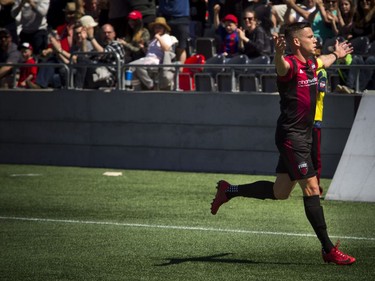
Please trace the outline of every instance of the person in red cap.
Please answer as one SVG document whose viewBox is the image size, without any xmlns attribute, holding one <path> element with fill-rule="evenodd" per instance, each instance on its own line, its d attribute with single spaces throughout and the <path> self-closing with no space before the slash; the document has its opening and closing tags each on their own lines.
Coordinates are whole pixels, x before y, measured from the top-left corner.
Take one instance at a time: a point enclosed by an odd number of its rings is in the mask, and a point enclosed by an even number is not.
<svg viewBox="0 0 375 281">
<path fill-rule="evenodd" d="M 35 66 L 36 61 L 33 57 L 33 48 L 30 43 L 26 42 L 25 42 L 20 46 L 20 50 L 22 57 L 23 63 L 27 65 L 33 65 L 34 63 L 34 66 L 24 66 L 20 67 L 20 71 L 19 78 L 17 85 L 17 87 L 26 88 L 28 88 L 26 81 L 30 81 L 34 83 L 35 82 L 38 70 L 37 66 Z"/>
<path fill-rule="evenodd" d="M 221 39 L 220 49 L 218 53 L 230 58 L 239 54 L 239 47 L 240 39 L 238 29 L 238 20 L 236 16 L 232 14 L 227 14 L 220 23 L 219 14 L 221 8 L 219 4 L 214 5 L 214 24 L 216 31 L 219 35 Z"/>
<path fill-rule="evenodd" d="M 128 14 L 128 18 L 126 30 L 126 36 L 123 38 L 118 38 L 118 40 L 123 46 L 125 50 L 125 62 L 128 63 L 143 57 L 146 55 L 148 45 L 150 41 L 150 34 L 147 28 L 144 27 L 142 14 L 139 10 L 134 10 Z"/>
</svg>

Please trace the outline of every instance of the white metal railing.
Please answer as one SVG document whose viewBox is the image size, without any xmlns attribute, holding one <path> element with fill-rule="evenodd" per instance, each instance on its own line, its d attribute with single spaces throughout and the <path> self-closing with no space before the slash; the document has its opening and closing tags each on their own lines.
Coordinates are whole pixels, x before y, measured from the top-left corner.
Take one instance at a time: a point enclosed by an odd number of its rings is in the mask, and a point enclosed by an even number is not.
<svg viewBox="0 0 375 281">
<path fill-rule="evenodd" d="M 149 65 L 133 64 L 131 65 L 122 63 L 120 59 L 116 55 L 116 65 L 99 63 L 94 66 L 99 66 L 116 67 L 116 78 L 117 80 L 116 89 L 124 90 L 124 84 L 125 70 L 130 67 L 146 67 L 159 69 L 167 67 L 174 69 L 174 88 L 171 90 L 180 91 L 178 78 L 182 68 L 196 68 L 204 70 L 212 69 L 221 72 L 231 73 L 232 77 L 232 84 L 231 88 L 233 92 L 236 91 L 235 86 L 235 79 L 236 71 L 257 71 L 266 71 L 266 73 L 274 73 L 275 65 L 273 64 L 248 64 L 244 65 L 240 64 L 169 64 Z M 71 63 L 67 64 L 61 63 L 40 63 L 34 64 L 12 63 L 0 63 L 0 66 L 10 66 L 14 67 L 13 72 L 21 67 L 31 67 L 35 66 L 40 67 L 51 67 L 58 68 L 62 67 L 66 72 L 67 89 L 74 89 L 74 75 L 73 68 L 86 67 L 92 67 L 94 64 L 77 64 Z M 332 65 L 329 69 L 335 70 L 340 69 L 369 69 L 373 70 L 375 65 Z M 359 76 L 360 72 L 358 71 L 356 75 L 356 85 L 355 92 L 359 94 Z M 99 55 L 103 54 L 108 55 L 108 53 L 101 53 L 93 52 L 92 55 Z M 81 54 L 87 54 L 86 52 Z"/>
</svg>

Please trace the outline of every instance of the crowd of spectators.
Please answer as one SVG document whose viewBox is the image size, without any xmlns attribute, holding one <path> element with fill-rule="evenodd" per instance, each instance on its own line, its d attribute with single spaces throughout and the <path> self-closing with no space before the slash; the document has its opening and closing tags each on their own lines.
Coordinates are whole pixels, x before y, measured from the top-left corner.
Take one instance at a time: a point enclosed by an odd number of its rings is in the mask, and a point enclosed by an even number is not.
<svg viewBox="0 0 375 281">
<path fill-rule="evenodd" d="M 192 55 L 189 43 L 199 37 L 216 37 L 217 55 L 222 55 L 228 59 L 241 55 L 247 56 L 250 64 L 259 57 L 273 56 L 273 43 L 272 36 L 282 34 L 285 25 L 292 22 L 309 21 L 322 50 L 327 42 L 333 38 L 340 40 L 353 40 L 359 37 L 366 37 L 365 43 L 369 46 L 374 45 L 375 31 L 375 0 L 187 0 L 172 1 L 162 0 L 25 0 L 0 0 L 0 63 L 24 63 L 25 67 L 0 66 L 0 87 L 42 88 L 66 86 L 66 69 L 61 64 L 74 64 L 74 87 L 81 88 L 113 87 L 118 82 L 118 70 L 114 65 L 120 60 L 124 65 L 155 64 L 163 64 L 164 52 L 173 52 L 172 60 L 184 64 L 187 58 Z M 336 89 L 338 92 L 350 93 L 354 92 L 356 75 L 360 70 L 360 90 L 373 89 L 372 80 L 374 73 L 373 69 L 351 70 L 345 69 L 339 71 L 340 83 Z M 374 53 L 355 53 L 337 64 L 375 64 Z M 143 83 L 143 89 L 154 89 L 154 82 L 148 68 L 134 67 L 134 77 Z M 30 67 L 36 63 L 48 63 L 48 66 Z"/>
</svg>

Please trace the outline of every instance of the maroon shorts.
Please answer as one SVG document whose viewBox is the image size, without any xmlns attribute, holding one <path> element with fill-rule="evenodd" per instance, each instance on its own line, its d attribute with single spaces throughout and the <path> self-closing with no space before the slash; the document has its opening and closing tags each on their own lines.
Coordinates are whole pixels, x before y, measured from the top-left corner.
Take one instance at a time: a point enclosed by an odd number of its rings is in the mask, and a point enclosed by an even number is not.
<svg viewBox="0 0 375 281">
<path fill-rule="evenodd" d="M 316 176 L 316 172 L 314 168 L 313 163 L 311 156 L 311 145 L 305 141 L 295 138 L 297 139 L 285 139 L 281 142 L 277 142 L 277 146 L 280 154 L 278 164 L 276 170 L 277 173 L 287 173 L 292 181 L 297 180 L 310 178 Z"/>
</svg>

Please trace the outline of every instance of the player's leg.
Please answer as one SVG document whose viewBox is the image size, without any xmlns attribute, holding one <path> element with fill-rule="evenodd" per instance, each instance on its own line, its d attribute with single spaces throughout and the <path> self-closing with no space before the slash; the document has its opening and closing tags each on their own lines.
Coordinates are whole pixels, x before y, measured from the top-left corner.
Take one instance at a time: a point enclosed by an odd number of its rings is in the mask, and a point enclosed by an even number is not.
<svg viewBox="0 0 375 281">
<path fill-rule="evenodd" d="M 338 250 L 338 245 L 334 246 L 329 237 L 325 220 L 324 213 L 323 209 L 320 203 L 319 193 L 319 185 L 316 176 L 305 179 L 297 180 L 302 189 L 304 197 L 303 196 L 306 217 L 307 217 L 317 236 L 320 241 L 322 246 L 322 250 L 323 258 L 325 262 L 331 262 L 342 265 L 347 265 L 351 264 L 355 262 L 355 258 L 345 254 Z"/>
<path fill-rule="evenodd" d="M 296 181 L 291 180 L 290 171 L 294 171 L 293 165 L 294 161 L 290 161 L 289 156 L 293 153 L 293 149 L 288 142 L 282 143 L 282 141 L 278 147 L 280 155 L 276 169 L 277 177 L 275 182 L 267 181 L 258 181 L 253 183 L 242 185 L 233 185 L 223 180 L 219 181 L 217 187 L 217 191 L 212 203 L 211 204 L 211 212 L 214 216 L 216 214 L 221 205 L 225 203 L 234 197 L 240 196 L 259 199 L 278 199 L 280 200 L 288 198 L 296 183 Z"/>
<path fill-rule="evenodd" d="M 288 174 L 281 174 L 277 174 L 276 182 L 266 181 L 258 181 L 251 183 L 240 185 L 233 185 L 223 180 L 219 181 L 217 185 L 217 191 L 214 199 L 211 205 L 211 213 L 215 215 L 222 204 L 226 203 L 231 199 L 235 197 L 244 197 L 258 199 L 262 199 L 283 200 L 288 198 L 296 183 L 296 181 L 291 181 Z"/>
</svg>

